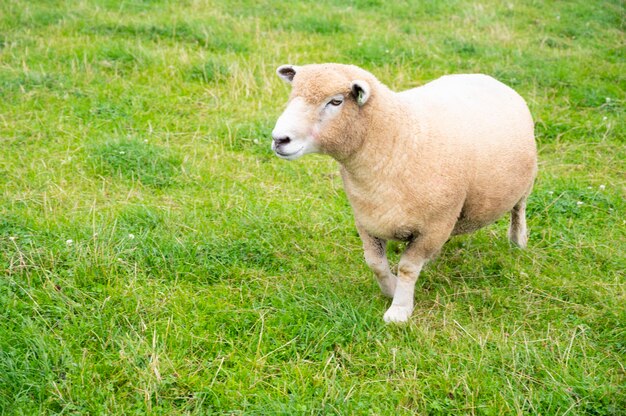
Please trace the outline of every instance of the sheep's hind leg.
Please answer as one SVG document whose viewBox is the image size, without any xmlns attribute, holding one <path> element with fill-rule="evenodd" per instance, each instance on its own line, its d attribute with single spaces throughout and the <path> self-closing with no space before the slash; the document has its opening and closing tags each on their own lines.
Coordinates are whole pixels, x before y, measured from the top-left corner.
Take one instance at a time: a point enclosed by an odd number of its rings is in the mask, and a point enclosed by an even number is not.
<svg viewBox="0 0 626 416">
<path fill-rule="evenodd" d="M 414 291 L 416 282 L 422 268 L 428 260 L 432 259 L 439 251 L 450 235 L 454 224 L 449 224 L 440 228 L 434 227 L 435 231 L 418 237 L 409 243 L 399 262 L 397 282 L 392 304 L 383 316 L 386 323 L 394 322 L 398 323 L 405 322 L 409 319 L 413 311 L 414 301 Z"/>
<path fill-rule="evenodd" d="M 526 247 L 528 238 L 525 214 L 526 202 L 526 197 L 524 197 L 515 205 L 511 211 L 511 217 L 510 226 L 508 232 L 508 239 L 516 245 L 522 248 Z"/>
<path fill-rule="evenodd" d="M 363 229 L 357 225 L 358 231 L 363 243 L 364 254 L 366 262 L 376 275 L 379 286 L 384 295 L 390 298 L 394 296 L 396 285 L 396 276 L 391 272 L 386 255 L 386 241 L 372 236 Z"/>
</svg>

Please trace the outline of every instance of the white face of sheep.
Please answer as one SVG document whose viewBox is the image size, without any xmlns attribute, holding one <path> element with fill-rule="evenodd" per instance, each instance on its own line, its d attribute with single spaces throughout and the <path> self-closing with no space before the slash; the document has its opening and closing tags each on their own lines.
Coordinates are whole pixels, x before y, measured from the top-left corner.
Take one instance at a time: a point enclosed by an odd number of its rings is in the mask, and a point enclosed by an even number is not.
<svg viewBox="0 0 626 416">
<path fill-rule="evenodd" d="M 288 160 L 294 160 L 308 153 L 327 153 L 328 149 L 325 148 L 324 137 L 329 125 L 338 118 L 350 98 L 355 98 L 357 105 L 362 106 L 369 97 L 370 91 L 369 86 L 365 81 L 355 80 L 350 87 L 350 94 L 347 96 L 341 93 L 330 95 L 318 103 L 307 102 L 303 97 L 295 96 L 288 103 L 287 107 L 277 121 L 272 134 L 273 139 L 271 147 L 278 157 Z M 298 67 L 290 65 L 283 65 L 277 69 L 277 74 L 284 80 L 291 83 L 296 74 Z"/>
</svg>

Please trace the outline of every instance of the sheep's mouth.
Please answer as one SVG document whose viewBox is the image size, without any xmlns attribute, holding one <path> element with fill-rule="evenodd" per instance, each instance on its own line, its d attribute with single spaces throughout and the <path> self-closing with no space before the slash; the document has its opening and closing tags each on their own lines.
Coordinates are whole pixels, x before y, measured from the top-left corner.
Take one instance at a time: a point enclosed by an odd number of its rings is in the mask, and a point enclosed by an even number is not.
<svg viewBox="0 0 626 416">
<path fill-rule="evenodd" d="M 278 149 L 274 149 L 275 154 L 282 158 L 287 159 L 292 159 L 296 157 L 301 153 L 304 148 L 305 147 L 300 148 L 294 152 L 286 153 Z"/>
</svg>

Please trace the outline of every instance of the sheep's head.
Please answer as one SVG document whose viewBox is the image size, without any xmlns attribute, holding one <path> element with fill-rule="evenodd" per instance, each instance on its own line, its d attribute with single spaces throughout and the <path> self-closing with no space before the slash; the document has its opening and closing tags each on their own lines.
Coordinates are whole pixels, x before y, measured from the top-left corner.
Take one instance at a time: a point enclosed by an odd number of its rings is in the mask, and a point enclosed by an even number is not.
<svg viewBox="0 0 626 416">
<path fill-rule="evenodd" d="M 337 64 L 324 64 L 320 65 L 309 65 L 300 67 L 289 65 L 280 66 L 277 70 L 279 77 L 292 84 L 292 91 L 286 108 L 278 120 L 272 134 L 272 150 L 282 159 L 293 160 L 309 153 L 324 153 L 339 159 L 347 157 L 361 145 L 363 124 L 358 121 L 363 115 L 364 107 L 371 96 L 371 86 L 375 79 L 371 74 L 357 67 Z"/>
</svg>

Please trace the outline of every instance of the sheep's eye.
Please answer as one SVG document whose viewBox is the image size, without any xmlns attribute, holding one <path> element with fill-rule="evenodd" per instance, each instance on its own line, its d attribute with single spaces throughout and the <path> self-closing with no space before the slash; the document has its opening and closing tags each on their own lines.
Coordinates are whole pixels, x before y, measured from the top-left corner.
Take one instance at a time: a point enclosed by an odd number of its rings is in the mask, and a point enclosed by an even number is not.
<svg viewBox="0 0 626 416">
<path fill-rule="evenodd" d="M 333 106 L 338 106 L 343 103 L 343 100 L 341 99 L 331 99 L 328 104 L 332 105 Z"/>
</svg>

